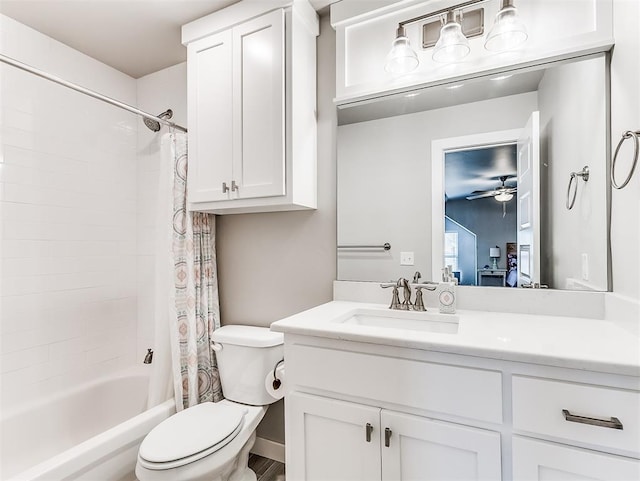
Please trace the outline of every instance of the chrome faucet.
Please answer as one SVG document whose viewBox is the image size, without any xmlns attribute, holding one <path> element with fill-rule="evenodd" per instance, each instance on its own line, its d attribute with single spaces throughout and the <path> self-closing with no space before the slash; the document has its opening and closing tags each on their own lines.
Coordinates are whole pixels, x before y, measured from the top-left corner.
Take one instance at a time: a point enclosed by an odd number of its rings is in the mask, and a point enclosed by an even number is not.
<svg viewBox="0 0 640 481">
<path fill-rule="evenodd" d="M 399 278 L 397 282 L 383 283 L 379 285 L 383 288 L 393 288 L 392 295 L 392 300 L 389 309 L 400 310 L 413 310 L 413 305 L 411 301 L 411 287 L 406 278 Z M 402 287 L 403 289 L 403 301 L 400 303 L 398 289 Z"/>
<path fill-rule="evenodd" d="M 150 348 L 148 348 L 148 350 L 144 358 L 143 364 L 150 364 L 152 363 L 153 355 L 153 350 Z"/>
<path fill-rule="evenodd" d="M 419 283 L 419 279 L 422 277 L 420 272 L 418 271 L 416 271 L 413 278 L 413 284 L 417 284 Z"/>
<path fill-rule="evenodd" d="M 420 272 L 416 272 L 414 276 L 414 282 L 410 283 L 406 278 L 400 278 L 395 282 L 383 283 L 379 285 L 383 288 L 393 288 L 391 304 L 388 309 L 399 310 L 404 310 L 427 311 L 423 299 L 423 289 L 433 291 L 437 288 L 438 283 L 431 281 L 425 281 L 421 283 L 417 282 L 421 277 Z M 411 302 L 412 288 L 412 284 L 415 288 L 416 292 L 415 302 Z M 399 298 L 399 288 L 403 288 L 403 299 L 401 303 Z"/>
<path fill-rule="evenodd" d="M 403 287 L 403 300 L 400 306 L 400 310 L 413 310 L 413 305 L 411 301 L 411 293 L 412 293 L 410 285 L 407 279 L 401 277 L 398 281 L 398 287 Z"/>
</svg>

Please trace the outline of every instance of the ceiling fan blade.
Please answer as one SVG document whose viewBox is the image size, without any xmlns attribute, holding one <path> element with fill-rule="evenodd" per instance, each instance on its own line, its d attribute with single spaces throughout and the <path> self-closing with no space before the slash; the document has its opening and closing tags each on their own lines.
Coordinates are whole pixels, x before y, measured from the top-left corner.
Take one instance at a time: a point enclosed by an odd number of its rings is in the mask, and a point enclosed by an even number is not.
<svg viewBox="0 0 640 481">
<path fill-rule="evenodd" d="M 498 191 L 492 190 L 494 191 L 489 191 L 481 192 L 474 194 L 472 194 L 466 197 L 466 200 L 474 200 L 484 198 L 494 197 L 500 193 L 500 191 Z"/>
</svg>

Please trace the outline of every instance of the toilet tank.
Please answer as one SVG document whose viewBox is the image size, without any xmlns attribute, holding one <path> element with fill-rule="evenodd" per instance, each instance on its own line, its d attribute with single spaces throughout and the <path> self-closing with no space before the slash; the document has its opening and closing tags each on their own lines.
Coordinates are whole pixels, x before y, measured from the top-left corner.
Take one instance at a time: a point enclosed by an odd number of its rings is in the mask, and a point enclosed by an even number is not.
<svg viewBox="0 0 640 481">
<path fill-rule="evenodd" d="M 268 328 L 251 326 L 229 325 L 217 329 L 212 335 L 213 347 L 216 354 L 223 394 L 229 400 L 245 404 L 256 405 L 266 405 L 277 401 L 265 390 L 265 379 L 267 375 L 283 357 L 284 353 L 282 333 L 271 332 Z"/>
</svg>

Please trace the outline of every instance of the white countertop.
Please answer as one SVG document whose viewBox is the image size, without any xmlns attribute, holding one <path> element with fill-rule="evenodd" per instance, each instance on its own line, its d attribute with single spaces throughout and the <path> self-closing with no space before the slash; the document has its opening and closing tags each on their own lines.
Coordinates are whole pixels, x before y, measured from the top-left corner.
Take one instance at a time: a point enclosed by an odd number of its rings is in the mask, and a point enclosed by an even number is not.
<svg viewBox="0 0 640 481">
<path fill-rule="evenodd" d="M 272 323 L 271 329 L 279 332 L 408 348 L 482 357 L 633 376 L 640 376 L 640 338 L 609 321 L 583 318 L 462 310 L 458 310 L 459 326 L 457 334 L 437 333 L 387 327 L 377 327 L 345 324 L 331 321 L 357 308 L 387 309 L 384 305 L 345 301 L 333 301 Z M 437 313 L 437 309 L 427 309 Z"/>
</svg>

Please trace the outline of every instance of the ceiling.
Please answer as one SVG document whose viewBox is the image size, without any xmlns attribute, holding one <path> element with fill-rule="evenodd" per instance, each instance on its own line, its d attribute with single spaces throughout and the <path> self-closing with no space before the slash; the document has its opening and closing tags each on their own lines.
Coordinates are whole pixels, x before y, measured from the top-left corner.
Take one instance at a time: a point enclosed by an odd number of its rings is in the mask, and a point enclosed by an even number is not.
<svg viewBox="0 0 640 481">
<path fill-rule="evenodd" d="M 516 176 L 517 172 L 516 159 L 516 144 L 511 144 L 496 146 L 467 149 L 445 153 L 445 192 L 448 200 L 460 199 L 479 191 L 492 191 L 501 185 L 500 176 L 507 176 L 506 186 L 513 187 L 517 186 Z"/>
<path fill-rule="evenodd" d="M 186 49 L 181 43 L 181 26 L 191 21 L 235 3 L 240 0 L 0 0 L 0 13 L 12 18 L 108 65 L 135 78 L 149 74 L 186 60 Z M 320 10 L 337 0 L 310 0 L 315 9 Z"/>
</svg>

